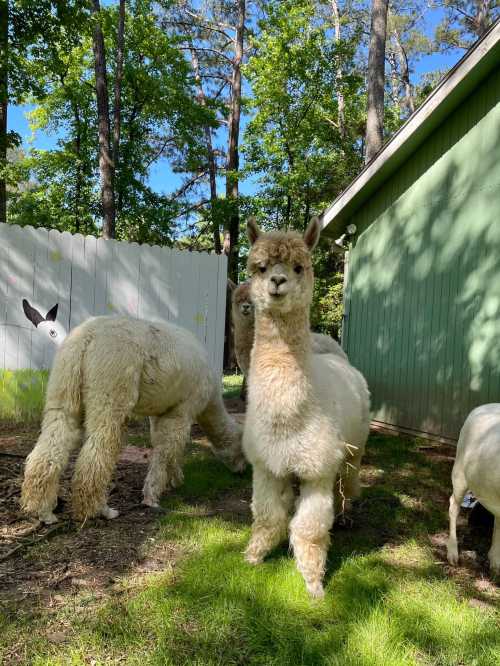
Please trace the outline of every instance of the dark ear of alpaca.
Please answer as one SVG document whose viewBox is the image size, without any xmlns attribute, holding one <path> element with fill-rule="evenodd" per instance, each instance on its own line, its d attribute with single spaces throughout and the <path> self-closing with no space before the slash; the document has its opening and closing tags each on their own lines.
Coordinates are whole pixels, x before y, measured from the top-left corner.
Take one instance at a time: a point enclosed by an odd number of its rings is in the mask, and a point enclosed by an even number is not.
<svg viewBox="0 0 500 666">
<path fill-rule="evenodd" d="M 44 320 L 43 316 L 34 308 L 30 305 L 27 299 L 23 299 L 22 302 L 23 310 L 28 320 L 30 320 L 35 327 Z"/>
<path fill-rule="evenodd" d="M 262 233 L 254 217 L 250 217 L 247 222 L 247 233 L 250 244 L 253 245 Z"/>
<path fill-rule="evenodd" d="M 311 220 L 305 232 L 304 237 L 304 241 L 309 250 L 312 251 L 316 246 L 319 240 L 320 235 L 321 231 L 321 226 L 318 218 L 314 216 Z"/>
<path fill-rule="evenodd" d="M 228 286 L 231 292 L 233 292 L 237 287 L 237 286 L 229 277 L 228 280 Z"/>
<path fill-rule="evenodd" d="M 48 311 L 45 319 L 48 321 L 55 321 L 57 316 L 58 306 L 58 304 L 56 304 Z"/>
</svg>

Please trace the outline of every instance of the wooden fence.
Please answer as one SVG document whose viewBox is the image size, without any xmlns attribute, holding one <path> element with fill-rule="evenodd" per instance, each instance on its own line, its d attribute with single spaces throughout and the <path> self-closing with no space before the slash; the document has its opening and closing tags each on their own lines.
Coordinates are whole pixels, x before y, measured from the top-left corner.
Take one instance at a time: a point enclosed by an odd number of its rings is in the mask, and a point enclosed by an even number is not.
<svg viewBox="0 0 500 666">
<path fill-rule="evenodd" d="M 44 316 L 57 303 L 57 321 L 67 332 L 92 315 L 122 315 L 154 321 L 170 321 L 191 330 L 205 346 L 214 369 L 222 374 L 227 270 L 226 257 L 109 240 L 58 231 L 0 224 L 0 369 L 9 370 L 50 368 L 57 346 L 29 321 L 24 312 L 22 302 L 24 298 Z"/>
</svg>

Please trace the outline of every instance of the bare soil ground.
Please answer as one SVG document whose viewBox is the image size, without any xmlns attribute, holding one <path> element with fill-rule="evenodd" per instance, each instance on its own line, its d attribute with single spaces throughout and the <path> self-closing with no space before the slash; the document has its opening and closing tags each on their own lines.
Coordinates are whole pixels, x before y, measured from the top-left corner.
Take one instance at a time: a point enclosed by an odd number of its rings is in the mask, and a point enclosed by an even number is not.
<svg viewBox="0 0 500 666">
<path fill-rule="evenodd" d="M 110 494 L 110 504 L 120 509 L 120 516 L 112 521 L 97 519 L 86 525 L 77 525 L 70 519 L 69 510 L 70 481 L 76 456 L 72 457 L 61 482 L 57 512 L 59 522 L 51 526 L 46 526 L 23 515 L 18 507 L 25 459 L 38 438 L 38 427 L 15 424 L 0 424 L 0 609 L 3 603 L 11 608 L 20 604 L 51 606 L 65 599 L 61 595 L 88 589 L 96 596 L 108 594 L 119 577 L 124 574 L 160 571 L 174 565 L 178 552 L 172 544 L 156 543 L 155 534 L 158 528 L 158 513 L 142 505 L 142 489 L 150 453 L 148 425 L 147 420 L 142 424 L 135 423 L 129 426 L 128 443 L 119 460 Z M 231 513 L 233 518 L 249 519 L 249 489 L 245 497 L 226 494 L 215 500 L 208 510 L 208 515 Z M 195 425 L 192 430 L 192 441 L 187 451 L 187 455 L 209 445 L 199 428 Z M 236 399 L 226 401 L 229 412 L 239 413 L 243 404 Z"/>
</svg>

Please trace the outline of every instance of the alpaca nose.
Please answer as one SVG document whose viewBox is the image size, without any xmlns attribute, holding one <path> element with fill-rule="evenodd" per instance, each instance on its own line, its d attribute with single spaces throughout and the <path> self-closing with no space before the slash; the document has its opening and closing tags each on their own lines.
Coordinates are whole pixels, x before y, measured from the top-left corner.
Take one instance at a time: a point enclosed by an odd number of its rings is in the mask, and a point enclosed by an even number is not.
<svg viewBox="0 0 500 666">
<path fill-rule="evenodd" d="M 274 275 L 269 279 L 275 284 L 277 289 L 281 284 L 284 284 L 287 280 L 286 276 L 280 275 Z"/>
</svg>

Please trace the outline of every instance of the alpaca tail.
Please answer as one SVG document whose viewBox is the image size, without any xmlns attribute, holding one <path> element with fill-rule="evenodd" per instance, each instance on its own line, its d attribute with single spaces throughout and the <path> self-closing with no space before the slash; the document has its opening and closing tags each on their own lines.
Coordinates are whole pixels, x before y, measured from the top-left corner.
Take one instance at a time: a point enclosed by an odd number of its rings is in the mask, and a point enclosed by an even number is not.
<svg viewBox="0 0 500 666">
<path fill-rule="evenodd" d="M 21 507 L 26 513 L 36 515 L 44 522 L 51 523 L 57 520 L 53 513 L 56 504 L 60 476 L 67 465 L 71 451 L 79 444 L 81 432 L 81 401 L 82 367 L 86 348 L 91 338 L 84 327 L 79 327 L 65 340 L 57 353 L 48 383 L 44 414 L 40 436 L 33 450 L 27 458 L 21 496 Z"/>
</svg>

